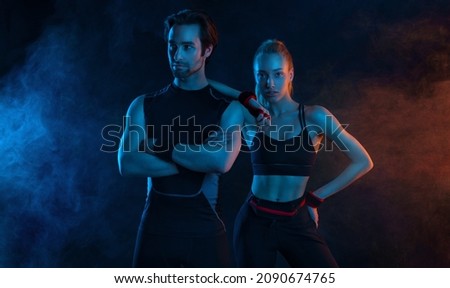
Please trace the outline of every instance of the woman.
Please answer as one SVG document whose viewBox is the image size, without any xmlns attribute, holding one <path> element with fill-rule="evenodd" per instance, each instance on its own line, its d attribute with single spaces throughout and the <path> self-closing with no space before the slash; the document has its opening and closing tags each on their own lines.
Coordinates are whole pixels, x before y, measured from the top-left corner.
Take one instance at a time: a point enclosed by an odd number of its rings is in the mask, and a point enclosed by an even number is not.
<svg viewBox="0 0 450 288">
<path fill-rule="evenodd" d="M 234 234 L 234 244 L 238 267 L 275 267 L 277 251 L 281 253 L 292 267 L 339 267 L 325 242 L 318 232 L 318 219 L 317 208 L 324 200 L 346 187 L 366 173 L 373 167 L 372 160 L 362 145 L 344 129 L 332 113 L 323 107 L 317 105 L 307 106 L 297 102 L 292 98 L 294 71 L 292 57 L 283 42 L 276 40 L 267 40 L 260 45 L 254 56 L 254 74 L 256 82 L 256 92 L 258 100 L 269 111 L 271 118 L 269 125 L 260 126 L 260 129 L 251 133 L 248 128 L 255 127 L 254 118 L 244 108 L 244 136 L 249 143 L 254 174 L 250 194 L 240 210 L 236 218 Z M 305 191 L 316 157 L 324 138 L 332 140 L 350 160 L 350 164 L 333 180 L 311 192 Z M 251 93 L 243 92 L 240 96 L 241 103 L 253 102 Z"/>
</svg>

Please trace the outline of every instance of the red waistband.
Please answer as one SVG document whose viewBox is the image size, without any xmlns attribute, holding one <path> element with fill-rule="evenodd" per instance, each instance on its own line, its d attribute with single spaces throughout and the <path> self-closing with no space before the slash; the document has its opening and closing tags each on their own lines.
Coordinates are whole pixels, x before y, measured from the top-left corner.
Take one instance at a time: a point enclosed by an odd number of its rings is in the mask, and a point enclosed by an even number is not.
<svg viewBox="0 0 450 288">
<path fill-rule="evenodd" d="M 250 199 L 249 204 L 256 209 L 267 213 L 280 216 L 284 216 L 291 217 L 297 214 L 298 213 L 298 209 L 304 206 L 305 202 L 306 202 L 304 197 L 298 205 L 298 206 L 293 209 L 295 210 L 289 211 L 284 211 L 266 207 L 258 205 L 255 200 L 254 198 Z"/>
</svg>

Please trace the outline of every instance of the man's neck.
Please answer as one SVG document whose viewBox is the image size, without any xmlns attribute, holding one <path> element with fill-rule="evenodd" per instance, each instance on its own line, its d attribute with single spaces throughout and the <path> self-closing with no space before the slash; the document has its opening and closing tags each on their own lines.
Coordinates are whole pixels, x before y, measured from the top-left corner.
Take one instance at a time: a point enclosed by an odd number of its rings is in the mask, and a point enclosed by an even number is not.
<svg viewBox="0 0 450 288">
<path fill-rule="evenodd" d="M 207 86 L 208 84 L 207 78 L 206 78 L 205 74 L 201 74 L 203 75 L 190 75 L 189 77 L 185 78 L 175 78 L 174 80 L 174 84 L 180 88 L 186 90 L 199 90 Z"/>
</svg>

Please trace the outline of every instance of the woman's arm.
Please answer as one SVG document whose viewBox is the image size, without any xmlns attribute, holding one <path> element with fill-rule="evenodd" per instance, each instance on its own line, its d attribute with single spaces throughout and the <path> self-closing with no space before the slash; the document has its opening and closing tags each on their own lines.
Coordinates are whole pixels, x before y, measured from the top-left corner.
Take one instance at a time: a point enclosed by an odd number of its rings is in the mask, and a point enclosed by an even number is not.
<svg viewBox="0 0 450 288">
<path fill-rule="evenodd" d="M 271 121 L 269 111 L 257 101 L 255 95 L 255 98 L 248 101 L 248 105 L 243 105 L 247 109 L 247 113 L 244 114 L 245 118 L 245 123 L 256 123 L 260 126 L 270 125 Z M 215 89 L 222 93 L 233 98 L 237 101 L 242 103 L 240 99 L 239 99 L 242 92 L 228 86 L 220 82 L 214 80 L 208 79 L 209 84 Z M 253 111 L 253 117 L 248 111 Z M 250 93 L 254 95 L 253 91 Z M 255 115 L 255 111 L 257 111 Z"/>
<path fill-rule="evenodd" d="M 339 149 L 350 159 L 351 163 L 336 177 L 331 181 L 323 186 L 315 190 L 313 194 L 319 198 L 324 199 L 334 194 L 343 189 L 361 177 L 373 168 L 373 163 L 371 158 L 368 153 L 358 140 L 345 130 L 333 114 L 322 106 L 316 106 L 308 106 L 308 110 L 305 114 L 308 125 L 313 125 L 323 131 L 324 136 L 334 142 Z"/>
<path fill-rule="evenodd" d="M 214 80 L 208 79 L 209 84 L 215 89 L 222 93 L 235 99 L 236 100 L 238 100 L 238 98 L 241 92 L 222 83 Z"/>
</svg>

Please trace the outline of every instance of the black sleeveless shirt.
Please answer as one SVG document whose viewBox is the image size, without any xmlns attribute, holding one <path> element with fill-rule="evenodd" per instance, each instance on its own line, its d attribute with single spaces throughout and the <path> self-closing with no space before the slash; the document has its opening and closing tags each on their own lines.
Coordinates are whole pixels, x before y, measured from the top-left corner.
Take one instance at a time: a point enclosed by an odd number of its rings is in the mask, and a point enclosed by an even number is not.
<svg viewBox="0 0 450 288">
<path fill-rule="evenodd" d="M 146 94 L 144 101 L 144 112 L 148 138 L 155 138 L 160 140 L 162 145 L 176 145 L 177 143 L 190 144 L 201 144 L 207 138 L 209 133 L 219 128 L 221 116 L 228 106 L 232 99 L 222 94 L 208 85 L 204 88 L 199 90 L 183 90 L 173 84 L 171 84 L 163 89 L 153 94 Z M 160 192 L 169 194 L 180 195 L 193 195 L 199 192 L 203 185 L 207 185 L 209 183 L 203 183 L 204 179 L 208 179 L 210 185 L 215 186 L 218 180 L 213 177 L 206 177 L 205 173 L 197 172 L 184 169 L 182 173 L 169 176 L 152 178 L 153 188 Z M 209 187 L 214 190 L 218 187 Z M 210 192 L 214 194 L 218 192 L 215 191 Z"/>
</svg>

